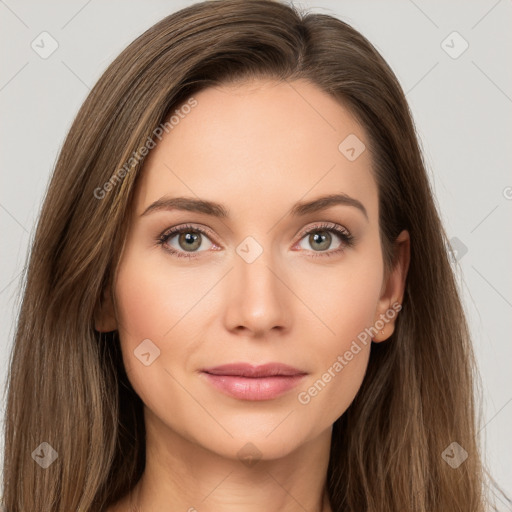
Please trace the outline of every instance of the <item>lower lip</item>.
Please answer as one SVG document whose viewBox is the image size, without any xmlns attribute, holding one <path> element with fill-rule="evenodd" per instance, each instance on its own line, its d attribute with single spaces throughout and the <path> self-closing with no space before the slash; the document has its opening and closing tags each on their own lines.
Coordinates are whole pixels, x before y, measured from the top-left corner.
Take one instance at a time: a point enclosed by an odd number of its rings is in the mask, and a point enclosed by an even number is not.
<svg viewBox="0 0 512 512">
<path fill-rule="evenodd" d="M 215 375 L 203 372 L 210 384 L 226 394 L 235 398 L 243 400 L 250 400 L 254 401 L 269 400 L 277 397 L 297 386 L 306 375 L 302 374 L 287 376 L 276 376 L 252 378 L 237 376 Z"/>
</svg>

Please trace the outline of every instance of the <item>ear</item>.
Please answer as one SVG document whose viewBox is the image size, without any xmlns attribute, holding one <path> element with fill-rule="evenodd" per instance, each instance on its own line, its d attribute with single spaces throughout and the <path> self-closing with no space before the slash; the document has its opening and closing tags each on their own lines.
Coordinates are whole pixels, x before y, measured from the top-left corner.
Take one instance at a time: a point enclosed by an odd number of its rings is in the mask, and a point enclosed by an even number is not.
<svg viewBox="0 0 512 512">
<path fill-rule="evenodd" d="M 408 231 L 403 230 L 396 239 L 395 246 L 395 260 L 394 265 L 388 275 L 384 280 L 374 322 L 375 327 L 381 326 L 372 340 L 377 343 L 384 341 L 390 337 L 394 331 L 397 316 L 402 304 L 405 288 L 406 279 L 410 261 L 410 237 Z"/>
<path fill-rule="evenodd" d="M 95 317 L 95 329 L 99 332 L 109 332 L 117 330 L 117 320 L 110 290 L 107 286 L 96 308 Z"/>
</svg>

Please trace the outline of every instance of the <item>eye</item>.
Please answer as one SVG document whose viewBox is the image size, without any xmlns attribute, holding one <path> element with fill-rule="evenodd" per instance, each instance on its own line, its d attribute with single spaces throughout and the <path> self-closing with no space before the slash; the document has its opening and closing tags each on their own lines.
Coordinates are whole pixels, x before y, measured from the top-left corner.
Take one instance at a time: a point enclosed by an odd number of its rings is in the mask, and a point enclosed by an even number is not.
<svg viewBox="0 0 512 512">
<path fill-rule="evenodd" d="M 336 255 L 353 246 L 355 242 L 354 236 L 345 228 L 332 223 L 323 223 L 310 228 L 301 234 L 301 242 L 300 247 L 304 248 L 301 243 L 305 241 L 313 248 L 310 252 L 312 257 Z M 217 251 L 219 246 L 215 246 L 209 239 L 209 231 L 197 226 L 185 225 L 172 228 L 161 234 L 157 239 L 157 243 L 174 256 L 187 258 L 191 259 L 197 257 L 199 252 L 204 252 L 197 249 L 201 247 L 203 239 L 209 240 L 210 246 L 205 248 L 210 250 L 213 246 Z M 333 239 L 332 234 L 339 239 L 338 246 L 332 250 L 328 250 L 332 243 Z"/>
<path fill-rule="evenodd" d="M 204 237 L 209 241 L 208 233 L 205 229 L 195 226 L 186 225 L 172 228 L 158 237 L 157 242 L 160 246 L 161 244 L 165 250 L 178 257 L 193 258 L 197 256 L 193 253 L 202 252 L 198 250 L 201 245 Z M 173 238 L 176 238 L 176 244 L 171 246 L 170 242 Z M 210 247 L 214 245 L 210 241 Z"/>
<path fill-rule="evenodd" d="M 300 245 L 303 249 L 302 243 L 303 241 L 309 244 L 317 254 L 312 254 L 313 257 L 322 256 L 332 256 L 340 253 L 347 248 L 353 246 L 355 241 L 353 236 L 346 228 L 330 223 L 322 223 L 322 224 L 314 226 L 301 234 L 301 243 Z M 333 241 L 332 233 L 340 240 L 339 245 L 332 250 L 328 251 L 327 252 Z"/>
</svg>

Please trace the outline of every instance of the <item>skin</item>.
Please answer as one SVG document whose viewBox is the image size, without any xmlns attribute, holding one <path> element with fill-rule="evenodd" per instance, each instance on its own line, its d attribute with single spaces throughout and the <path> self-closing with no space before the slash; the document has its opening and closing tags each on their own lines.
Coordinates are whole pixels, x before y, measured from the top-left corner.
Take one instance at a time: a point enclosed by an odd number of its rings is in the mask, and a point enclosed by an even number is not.
<svg viewBox="0 0 512 512">
<path fill-rule="evenodd" d="M 350 405 L 361 385 L 367 366 L 371 343 L 366 344 L 306 405 L 299 402 L 296 395 L 312 386 L 351 345 L 359 333 L 372 326 L 396 302 L 402 300 L 409 261 L 409 235 L 404 230 L 398 238 L 398 262 L 392 273 L 385 277 L 379 234 L 377 186 L 371 171 L 371 155 L 367 149 L 354 161 L 349 161 L 337 147 L 351 133 L 367 144 L 368 139 L 358 121 L 337 101 L 307 81 L 285 83 L 259 80 L 207 89 L 194 96 L 198 104 L 149 154 L 136 192 L 129 234 L 119 265 L 114 291 L 96 322 L 98 331 L 119 330 L 124 362 L 131 383 L 143 401 L 147 438 L 146 470 L 132 496 L 125 497 L 110 512 L 131 511 L 129 497 L 143 511 L 172 509 L 185 511 L 248 512 L 331 511 L 325 489 L 332 425 Z M 228 397 L 214 388 L 198 372 L 203 368 L 239 361 L 287 363 L 308 373 L 298 387 L 277 398 L 257 402 Z M 169 228 L 186 224 L 208 228 L 211 236 L 201 235 L 195 259 L 177 258 L 155 242 Z M 150 204 L 165 195 L 200 198 L 222 203 L 231 213 L 230 219 L 221 219 L 201 213 L 171 210 L 141 215 Z M 295 203 L 335 193 L 344 193 L 364 204 L 368 218 L 354 206 L 338 205 L 301 217 L 292 217 L 288 212 Z M 353 246 L 333 254 L 344 242 L 334 232 L 324 246 L 302 234 L 322 221 L 345 227 L 356 238 Z M 133 353 L 144 339 L 150 339 L 160 350 L 160 356 L 146 367 Z M 264 252 L 250 264 L 235 251 L 247 236 L 254 237 Z M 236 453 L 249 442 L 257 448 L 260 459 L 249 468 Z M 386 340 L 393 332 L 397 315 L 372 340 L 377 343 Z M 190 254 L 177 234 L 167 244 L 179 252 Z"/>
</svg>

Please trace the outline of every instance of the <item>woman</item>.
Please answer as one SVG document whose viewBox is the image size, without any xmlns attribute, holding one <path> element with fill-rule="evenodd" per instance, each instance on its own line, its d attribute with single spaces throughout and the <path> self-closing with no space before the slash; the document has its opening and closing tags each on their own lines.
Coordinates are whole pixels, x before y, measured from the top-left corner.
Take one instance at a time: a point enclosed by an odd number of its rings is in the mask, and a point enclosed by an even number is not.
<svg viewBox="0 0 512 512">
<path fill-rule="evenodd" d="M 474 362 L 466 322 L 450 264 L 447 239 L 436 210 L 408 106 L 396 77 L 372 45 L 350 26 L 328 15 L 298 13 L 294 8 L 268 0 L 223 0 L 197 3 L 162 20 L 129 45 L 104 73 L 81 108 L 61 151 L 38 224 L 13 351 L 6 413 L 4 503 L 6 511 L 63 511 L 256 510 L 478 512 L 485 510 L 484 471 L 479 455 L 473 393 Z"/>
</svg>

